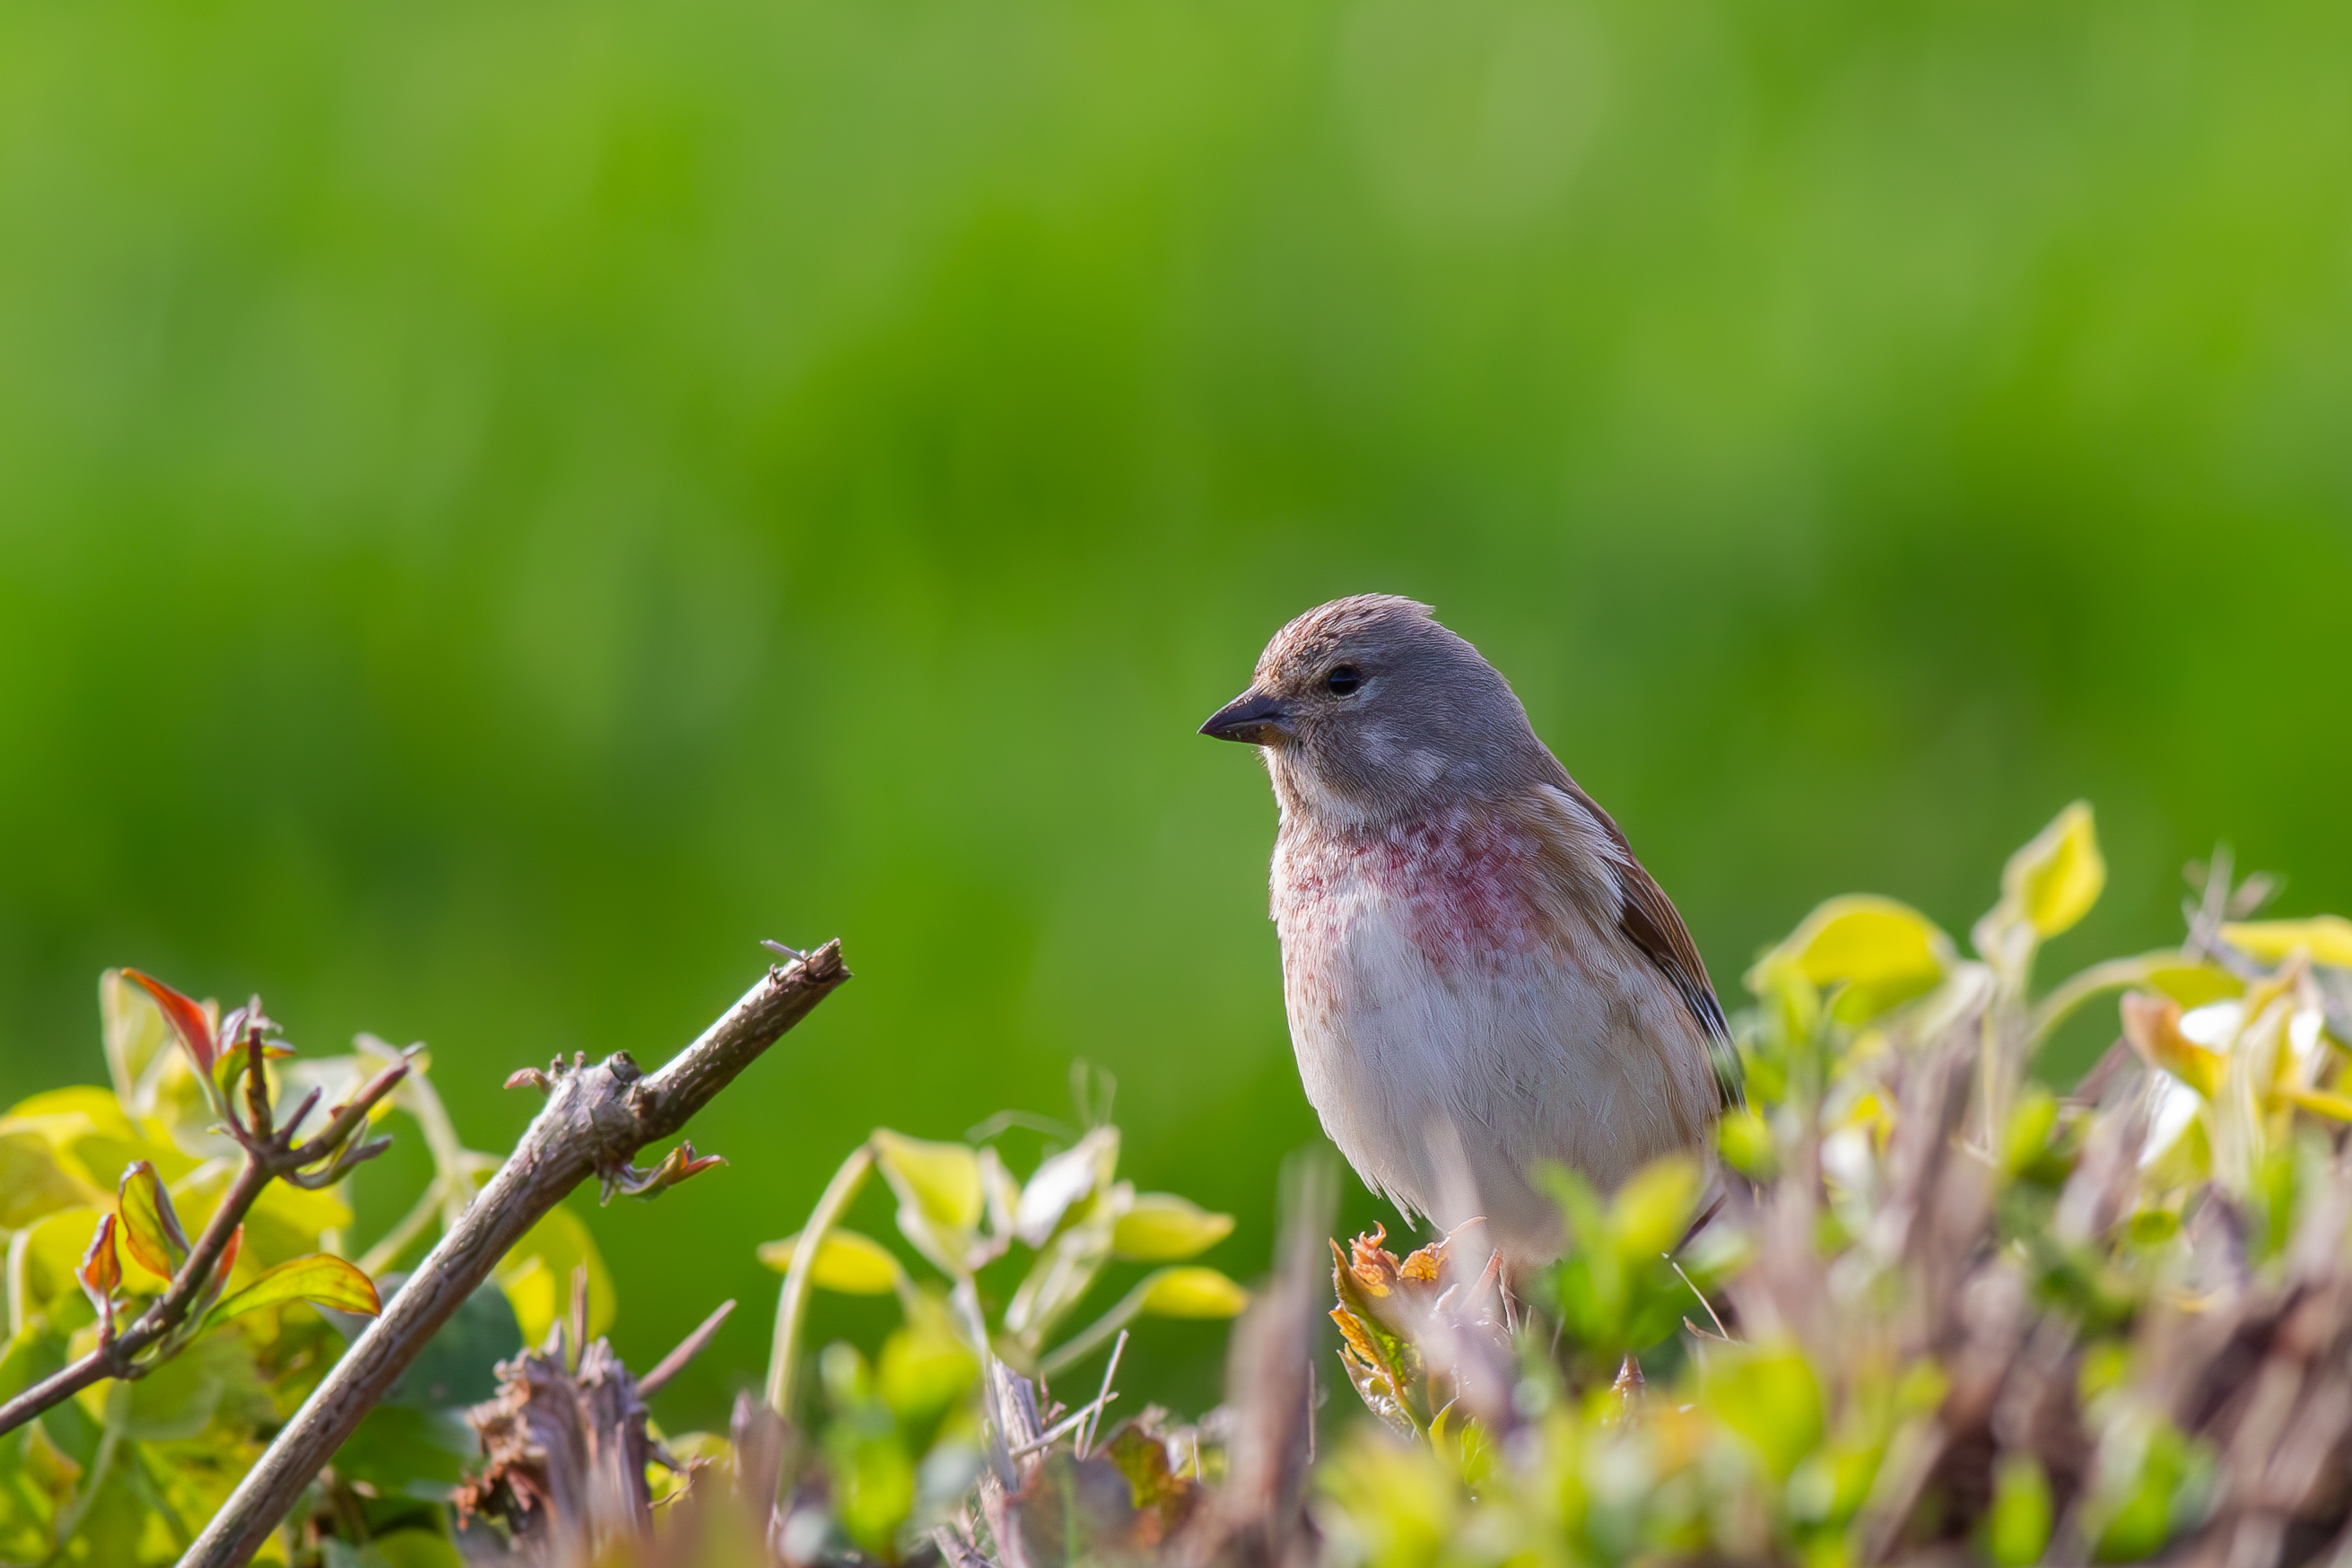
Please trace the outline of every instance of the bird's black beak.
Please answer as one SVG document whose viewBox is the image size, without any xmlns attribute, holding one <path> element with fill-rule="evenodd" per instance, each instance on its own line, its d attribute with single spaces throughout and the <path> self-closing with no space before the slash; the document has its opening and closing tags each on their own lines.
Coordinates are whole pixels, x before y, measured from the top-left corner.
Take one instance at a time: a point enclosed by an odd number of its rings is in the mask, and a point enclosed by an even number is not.
<svg viewBox="0 0 2352 1568">
<path fill-rule="evenodd" d="M 1270 744 L 1276 736 L 1290 734 L 1289 710 L 1278 700 L 1252 689 L 1220 710 L 1201 726 L 1199 732 L 1211 737 L 1256 744 Z"/>
</svg>

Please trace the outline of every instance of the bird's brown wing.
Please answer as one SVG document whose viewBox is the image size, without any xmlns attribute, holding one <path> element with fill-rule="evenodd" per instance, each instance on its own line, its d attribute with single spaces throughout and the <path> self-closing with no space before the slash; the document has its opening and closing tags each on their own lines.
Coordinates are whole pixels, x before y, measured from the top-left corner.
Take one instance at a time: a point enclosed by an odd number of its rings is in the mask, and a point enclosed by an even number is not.
<svg viewBox="0 0 2352 1568">
<path fill-rule="evenodd" d="M 1638 859 L 1612 818 L 1570 779 L 1562 776 L 1563 790 L 1593 819 L 1613 846 L 1621 900 L 1620 931 L 1661 971 L 1698 1024 L 1706 1038 L 1722 1106 L 1730 1110 L 1742 1104 L 1744 1072 L 1725 1016 L 1696 946 L 1671 900 Z"/>
</svg>

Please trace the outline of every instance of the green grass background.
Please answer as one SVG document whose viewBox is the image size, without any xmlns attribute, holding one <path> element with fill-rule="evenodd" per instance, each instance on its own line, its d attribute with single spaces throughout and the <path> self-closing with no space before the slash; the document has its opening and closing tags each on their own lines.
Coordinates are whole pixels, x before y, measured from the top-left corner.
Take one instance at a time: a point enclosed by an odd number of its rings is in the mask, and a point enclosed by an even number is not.
<svg viewBox="0 0 2352 1568">
<path fill-rule="evenodd" d="M 1226 1267 L 1264 1266 L 1278 1159 L 1317 1135 L 1288 1059 L 1263 884 L 1274 811 L 1251 758 L 1192 735 L 1287 616 L 1351 590 L 1421 595 L 1491 656 L 1684 908 L 1723 985 L 1821 896 L 1864 887 L 1910 898 L 1958 931 L 1990 901 L 2001 857 L 2074 795 L 2095 800 L 2115 870 L 2108 900 L 2053 963 L 2172 934 L 2180 863 L 2226 835 L 2247 863 L 2291 871 L 2286 910 L 2352 907 L 2346 627 L 2352 552 L 2352 11 L 2308 0 L 955 0 L 0 1 L 0 1094 L 100 1078 L 92 979 L 130 962 L 205 994 L 262 993 L 299 1042 L 422 1038 L 467 1139 L 502 1148 L 530 1109 L 498 1081 L 560 1049 L 666 1055 L 751 982 L 760 937 L 843 938 L 858 978 L 692 1130 L 733 1163 L 660 1204 L 592 1215 L 620 1280 L 619 1344 L 642 1365 L 727 1294 L 747 1310 L 659 1411 L 674 1426 L 711 1420 L 761 1362 L 772 1285 L 750 1248 L 794 1227 L 841 1152 L 875 1123 L 949 1136 L 1003 1106 L 1064 1112 L 1074 1056 L 1117 1073 L 1130 1173 L 1239 1214 Z M 1213 1386 L 1217 1333 L 1155 1325 L 1139 1386 L 1197 1408 Z M 821 1329 L 876 1327 L 835 1302 Z"/>
</svg>

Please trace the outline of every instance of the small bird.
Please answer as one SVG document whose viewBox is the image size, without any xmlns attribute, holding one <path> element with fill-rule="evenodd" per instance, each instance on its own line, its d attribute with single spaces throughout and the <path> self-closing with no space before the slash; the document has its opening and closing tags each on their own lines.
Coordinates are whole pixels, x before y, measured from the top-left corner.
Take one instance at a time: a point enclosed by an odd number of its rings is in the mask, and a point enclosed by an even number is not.
<svg viewBox="0 0 2352 1568">
<path fill-rule="evenodd" d="M 1612 822 L 1538 740 L 1507 680 L 1422 604 L 1370 594 L 1339 600 L 1300 615 L 1266 645 L 1248 689 L 1202 724 L 1201 733 L 1260 746 L 1280 810 L 1271 877 L 1271 914 L 1280 936 L 1288 1023 L 1306 1091 L 1328 1135 L 1367 1183 L 1402 1207 L 1448 1227 L 1477 1216 L 1514 1271 L 1558 1257 L 1565 1243 L 1557 1206 L 1529 1182 L 1534 1166 L 1557 1160 L 1607 1191 L 1647 1161 L 1677 1150 L 1704 1151 L 1719 1110 L 1737 1102 L 1738 1068 L 1721 1007 L 1685 922 Z"/>
</svg>

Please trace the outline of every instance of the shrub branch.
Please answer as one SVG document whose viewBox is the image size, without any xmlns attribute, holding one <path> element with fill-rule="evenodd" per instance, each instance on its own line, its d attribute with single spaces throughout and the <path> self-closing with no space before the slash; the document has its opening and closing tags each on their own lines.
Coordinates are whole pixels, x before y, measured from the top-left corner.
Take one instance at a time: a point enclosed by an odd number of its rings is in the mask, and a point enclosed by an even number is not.
<svg viewBox="0 0 2352 1568">
<path fill-rule="evenodd" d="M 847 977 L 837 941 L 773 969 L 679 1056 L 649 1076 L 621 1053 L 594 1067 L 557 1063 L 549 1074 L 520 1073 L 513 1081 L 540 1081 L 550 1100 L 498 1173 L 286 1426 L 181 1561 L 180 1568 L 233 1568 L 248 1561 L 315 1475 L 426 1342 L 531 1226 L 592 1173 L 612 1183 L 625 1179 L 636 1151 L 673 1133 Z"/>
</svg>

